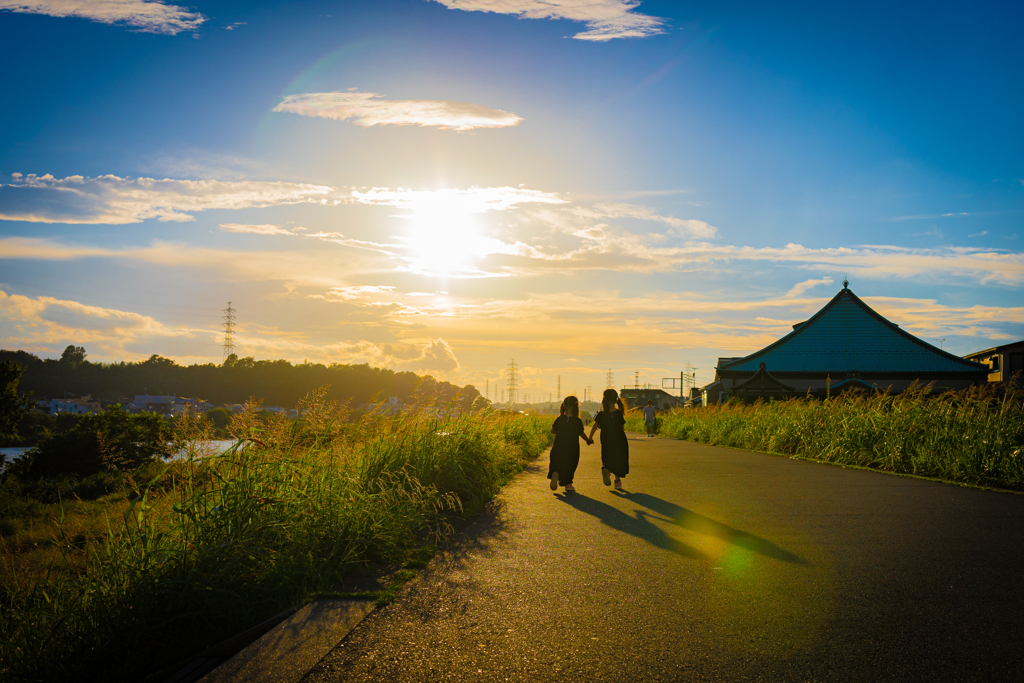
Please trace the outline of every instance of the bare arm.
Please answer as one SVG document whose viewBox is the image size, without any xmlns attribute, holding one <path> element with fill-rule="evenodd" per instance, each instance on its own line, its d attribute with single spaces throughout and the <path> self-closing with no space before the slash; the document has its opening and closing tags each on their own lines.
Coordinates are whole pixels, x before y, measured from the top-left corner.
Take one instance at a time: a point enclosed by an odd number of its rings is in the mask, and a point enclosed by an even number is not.
<svg viewBox="0 0 1024 683">
<path fill-rule="evenodd" d="M 595 421 L 591 429 L 590 435 L 587 438 L 587 439 L 589 443 L 593 443 L 593 436 L 597 429 L 598 429 L 598 425 L 596 421 Z"/>
</svg>

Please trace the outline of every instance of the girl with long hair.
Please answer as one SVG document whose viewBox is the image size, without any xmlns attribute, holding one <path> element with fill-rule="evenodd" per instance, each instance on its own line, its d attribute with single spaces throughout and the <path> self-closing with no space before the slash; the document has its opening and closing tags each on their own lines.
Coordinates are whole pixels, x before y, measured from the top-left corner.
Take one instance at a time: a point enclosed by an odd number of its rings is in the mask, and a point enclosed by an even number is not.
<svg viewBox="0 0 1024 683">
<path fill-rule="evenodd" d="M 567 396 L 561 404 L 559 417 L 554 421 L 551 431 L 556 435 L 550 454 L 549 477 L 551 490 L 556 490 L 560 484 L 568 492 L 574 491 L 573 480 L 580 458 L 580 450 L 579 437 L 583 437 L 588 445 L 594 442 L 585 435 L 584 425 L 579 417 L 579 404 L 576 396 Z"/>
<path fill-rule="evenodd" d="M 629 451 L 628 442 L 624 431 L 625 419 L 625 405 L 614 389 L 609 388 L 604 391 L 602 399 L 602 410 L 595 416 L 594 423 L 588 438 L 592 441 L 595 430 L 601 428 L 602 479 L 606 486 L 611 484 L 611 475 L 615 475 L 614 486 L 618 491 L 622 489 L 621 479 L 629 473 Z"/>
</svg>

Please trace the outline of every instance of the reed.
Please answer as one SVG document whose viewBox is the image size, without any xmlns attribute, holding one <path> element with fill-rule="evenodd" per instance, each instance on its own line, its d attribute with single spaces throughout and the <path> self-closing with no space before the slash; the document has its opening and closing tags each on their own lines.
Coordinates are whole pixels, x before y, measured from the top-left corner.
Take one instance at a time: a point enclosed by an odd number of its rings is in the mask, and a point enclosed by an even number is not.
<svg viewBox="0 0 1024 683">
<path fill-rule="evenodd" d="M 237 444 L 229 452 L 164 466 L 147 481 L 135 482 L 124 512 L 108 518 L 102 534 L 70 538 L 59 521 L 53 543 L 60 553 L 53 565 L 36 576 L 4 575 L 0 600 L 0 678 L 32 680 L 133 680 L 169 665 L 333 586 L 347 575 L 374 565 L 398 566 L 424 544 L 442 543 L 450 532 L 449 516 L 480 508 L 510 478 L 549 443 L 546 424 L 533 418 L 492 413 L 454 414 L 430 407 L 410 414 L 367 416 L 355 424 L 346 422 L 344 407 L 327 404 L 322 395 L 309 397 L 305 420 L 257 420 L 255 403 L 231 425 Z M 181 447 L 201 443 L 206 427 L 197 417 L 181 431 Z"/>
<path fill-rule="evenodd" d="M 927 387 L 915 387 L 901 394 L 849 392 L 825 401 L 803 399 L 685 409 L 659 416 L 662 436 L 720 445 L 934 478 L 975 485 L 1024 490 L 1024 394 L 983 387 L 937 395 L 930 394 Z M 631 416 L 627 428 L 643 431 L 642 417 Z"/>
</svg>

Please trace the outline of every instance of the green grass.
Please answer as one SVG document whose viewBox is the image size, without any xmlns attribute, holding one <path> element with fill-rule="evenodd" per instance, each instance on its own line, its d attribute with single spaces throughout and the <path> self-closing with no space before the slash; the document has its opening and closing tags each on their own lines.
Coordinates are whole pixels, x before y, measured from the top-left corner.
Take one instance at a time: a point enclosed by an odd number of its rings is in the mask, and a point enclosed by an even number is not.
<svg viewBox="0 0 1024 683">
<path fill-rule="evenodd" d="M 350 574 L 374 566 L 404 565 L 388 588 L 371 596 L 385 605 L 452 531 L 448 516 L 476 511 L 550 442 L 546 423 L 534 418 L 484 413 L 439 416 L 432 410 L 392 417 L 366 417 L 354 425 L 343 421 L 343 412 L 314 396 L 303 421 L 257 420 L 251 410 L 231 425 L 240 446 L 223 455 L 164 467 L 125 498 L 99 531 L 69 537 L 64 519 L 55 520 L 50 564 L 33 572 L 7 571 L 0 595 L 0 678 L 31 680 L 133 680 L 160 669 L 324 591 Z"/>
<path fill-rule="evenodd" d="M 934 396 L 923 389 L 915 389 L 896 395 L 881 393 L 869 394 L 852 392 L 824 401 L 801 399 L 743 405 L 684 409 L 659 416 L 661 436 L 800 457 L 821 461 L 927 477 L 980 486 L 1024 490 L 1024 395 L 1010 392 L 1001 396 L 993 389 L 984 387 Z M 642 417 L 631 415 L 626 429 L 643 431 Z"/>
</svg>

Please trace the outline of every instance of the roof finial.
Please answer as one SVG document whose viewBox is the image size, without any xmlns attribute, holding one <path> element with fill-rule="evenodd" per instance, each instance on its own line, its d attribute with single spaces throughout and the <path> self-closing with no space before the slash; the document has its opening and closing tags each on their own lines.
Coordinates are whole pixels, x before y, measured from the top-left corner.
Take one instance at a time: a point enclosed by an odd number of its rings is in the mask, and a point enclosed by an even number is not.
<svg viewBox="0 0 1024 683">
<path fill-rule="evenodd" d="M 849 282 L 847 278 L 845 277 L 844 276 L 843 286 L 843 290 L 848 289 Z"/>
</svg>

